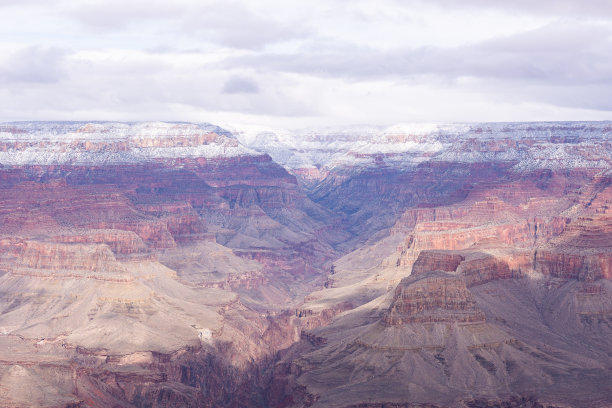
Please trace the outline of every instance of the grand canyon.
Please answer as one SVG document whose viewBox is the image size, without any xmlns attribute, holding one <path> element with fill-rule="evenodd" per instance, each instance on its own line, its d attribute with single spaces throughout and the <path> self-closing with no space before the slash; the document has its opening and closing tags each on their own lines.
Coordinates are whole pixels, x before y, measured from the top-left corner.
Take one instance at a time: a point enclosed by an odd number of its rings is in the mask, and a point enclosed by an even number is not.
<svg viewBox="0 0 612 408">
<path fill-rule="evenodd" d="M 612 122 L 563 122 L 428 124 L 312 128 L 292 132 L 262 127 L 224 128 L 209 124 L 154 122 L 9 122 L 0 124 L 0 407 L 267 407 L 271 408 L 612 407 Z"/>
</svg>

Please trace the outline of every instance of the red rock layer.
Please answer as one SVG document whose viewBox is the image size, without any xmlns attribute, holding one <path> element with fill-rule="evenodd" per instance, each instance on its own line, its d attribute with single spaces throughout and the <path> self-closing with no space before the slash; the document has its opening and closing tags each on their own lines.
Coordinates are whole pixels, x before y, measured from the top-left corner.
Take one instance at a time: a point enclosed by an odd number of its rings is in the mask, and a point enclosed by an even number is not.
<svg viewBox="0 0 612 408">
<path fill-rule="evenodd" d="M 545 275 L 558 278 L 591 281 L 604 278 L 607 279 L 612 279 L 612 253 L 586 255 L 542 250 L 536 252 L 535 259 L 535 270 Z"/>
<path fill-rule="evenodd" d="M 477 308 L 475 300 L 467 288 L 464 280 L 460 277 L 441 274 L 435 274 L 415 280 L 409 277 L 404 279 L 396 288 L 392 304 L 384 315 L 382 321 L 388 325 L 401 325 L 407 323 L 445 322 L 484 322 L 484 314 Z"/>
<path fill-rule="evenodd" d="M 507 257 L 502 259 L 492 256 L 485 256 L 474 259 L 467 260 L 461 264 L 458 270 L 463 276 L 468 288 L 489 282 L 494 280 L 515 278 L 522 276 L 521 269 L 521 262 L 524 270 L 529 267 L 530 260 L 528 254 L 524 254 L 519 256 Z"/>
<path fill-rule="evenodd" d="M 458 266 L 465 260 L 465 257 L 461 255 L 443 251 L 421 251 L 412 268 L 412 275 L 417 275 L 426 273 L 432 271 L 439 271 L 452 272 L 456 271 Z"/>
<path fill-rule="evenodd" d="M 53 240 L 60 243 L 79 243 L 83 244 L 88 243 L 106 244 L 115 254 L 128 255 L 147 251 L 147 247 L 141 238 L 134 232 L 116 229 L 109 229 L 107 230 L 101 229 L 99 230 L 85 230 L 69 234 L 54 236 Z"/>
<path fill-rule="evenodd" d="M 54 277 L 58 278 L 67 277 L 90 277 L 99 279 L 118 280 L 131 280 L 125 269 L 116 259 L 109 247 L 105 245 L 85 244 L 61 244 L 49 242 L 27 241 L 19 239 L 2 239 L 0 243 L 0 266 L 11 273 L 20 275 Z"/>
<path fill-rule="evenodd" d="M 593 216 L 583 216 L 575 218 L 566 228 L 564 232 L 537 251 L 534 257 L 535 270 L 542 274 L 567 279 L 594 280 L 603 278 L 612 279 L 612 215 L 598 209 L 605 209 L 605 201 L 600 199 L 599 207 L 594 208 L 587 206 L 587 211 L 593 212 Z M 590 204 L 596 200 L 589 200 Z"/>
<path fill-rule="evenodd" d="M 296 310 L 295 314 L 299 319 L 299 324 L 302 329 L 307 330 L 311 330 L 315 328 L 324 326 L 330 323 L 333 319 L 337 315 L 353 308 L 354 307 L 350 302 L 346 301 L 325 308 L 316 312 L 310 309 L 304 309 Z"/>
</svg>

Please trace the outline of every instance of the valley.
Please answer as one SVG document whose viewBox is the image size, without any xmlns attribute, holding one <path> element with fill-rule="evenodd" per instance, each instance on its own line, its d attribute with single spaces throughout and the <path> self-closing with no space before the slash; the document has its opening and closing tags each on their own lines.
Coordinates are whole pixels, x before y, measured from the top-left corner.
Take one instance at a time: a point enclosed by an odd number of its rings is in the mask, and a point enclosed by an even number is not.
<svg viewBox="0 0 612 408">
<path fill-rule="evenodd" d="M 292 132 L 248 127 L 227 130 L 213 125 L 184 123 L 18 122 L 0 124 L 0 407 L 6 407 L 402 407 L 604 407 L 612 405 L 612 179 L 612 124 L 608 122 L 547 122 L 328 128 Z"/>
</svg>

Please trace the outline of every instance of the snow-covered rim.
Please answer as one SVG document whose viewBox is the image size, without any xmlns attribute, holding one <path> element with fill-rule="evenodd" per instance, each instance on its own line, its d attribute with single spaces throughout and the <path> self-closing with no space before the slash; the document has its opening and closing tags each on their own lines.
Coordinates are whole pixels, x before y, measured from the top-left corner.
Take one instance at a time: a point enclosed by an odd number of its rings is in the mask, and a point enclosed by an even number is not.
<svg viewBox="0 0 612 408">
<path fill-rule="evenodd" d="M 232 129 L 241 142 L 249 147 L 268 153 L 276 161 L 289 169 L 312 168 L 336 168 L 385 164 L 394 167 L 413 166 L 424 161 L 443 161 L 473 163 L 478 162 L 516 162 L 516 169 L 578 167 L 608 168 L 612 164 L 612 153 L 602 145 L 612 142 L 612 122 L 535 122 L 523 123 L 509 122 L 505 123 L 401 124 L 388 127 L 376 126 L 361 126 L 314 128 L 291 131 L 249 126 L 236 126 Z M 508 141 L 518 142 L 504 145 Z"/>
<path fill-rule="evenodd" d="M 46 140 L 66 142 L 76 140 L 103 141 L 126 140 L 142 137 L 171 138 L 177 136 L 185 136 L 206 133 L 215 133 L 226 137 L 233 138 L 232 133 L 218 126 L 207 123 L 165 122 L 121 122 L 79 121 L 71 122 L 60 121 L 56 122 L 8 122 L 0 123 L 0 135 L 3 141 L 14 140 L 18 141 L 37 140 Z"/>
<path fill-rule="evenodd" d="M 262 154 L 239 143 L 231 133 L 217 126 L 205 123 L 201 124 L 161 122 L 124 123 L 110 122 L 11 122 L 0 124 L 0 142 L 8 143 L 7 151 L 0 151 L 0 165 L 19 165 L 38 164 L 42 165 L 63 164 L 103 164 L 144 162 L 162 158 L 213 158 L 258 155 Z M 171 140 L 181 137 L 191 139 L 196 144 L 186 145 L 172 145 L 160 146 L 153 144 L 142 143 L 143 140 Z M 104 146 L 108 143 L 108 148 L 103 147 L 89 152 L 80 142 L 96 142 Z M 213 133 L 219 136 L 204 142 L 197 142 L 200 138 Z M 117 145 L 124 142 L 122 146 Z"/>
<path fill-rule="evenodd" d="M 388 127 L 376 126 L 359 126 L 314 128 L 291 131 L 249 126 L 229 126 L 230 131 L 208 123 L 155 122 L 122 123 L 118 122 L 0 122 L 0 142 L 9 142 L 8 151 L 0 151 L 0 165 L 50 164 L 102 164 L 143 162 L 163 158 L 201 157 L 212 158 L 268 154 L 277 162 L 287 168 L 366 166 L 382 162 L 393 167 L 411 166 L 427 160 L 461 162 L 507 161 L 516 162 L 516 169 L 542 168 L 585 167 L 611 168 L 612 152 L 604 147 L 612 141 L 612 122 L 557 122 L 501 123 L 415 124 L 400 124 Z M 171 139 L 179 137 L 194 138 L 211 133 L 221 135 L 213 140 L 186 146 L 171 145 L 157 146 L 139 143 L 144 139 Z M 487 142 L 495 143 L 509 140 L 519 142 L 513 146 L 500 145 L 496 148 L 478 147 L 472 143 Z M 109 147 L 91 151 L 86 150 L 76 142 L 108 143 Z M 121 149 L 112 147 L 114 143 L 127 142 Z M 24 143 L 17 148 L 10 148 L 11 142 Z"/>
</svg>

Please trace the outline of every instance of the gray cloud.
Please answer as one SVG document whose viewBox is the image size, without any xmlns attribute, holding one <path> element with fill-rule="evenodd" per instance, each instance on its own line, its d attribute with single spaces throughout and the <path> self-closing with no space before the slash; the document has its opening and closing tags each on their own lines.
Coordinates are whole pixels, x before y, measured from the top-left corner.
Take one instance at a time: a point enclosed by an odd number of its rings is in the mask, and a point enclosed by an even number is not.
<svg viewBox="0 0 612 408">
<path fill-rule="evenodd" d="M 462 83 L 464 78 L 470 79 L 471 92 L 477 91 L 485 99 L 495 100 L 499 103 L 513 103 L 536 102 L 565 107 L 600 110 L 612 110 L 609 94 L 612 89 L 612 45 L 611 32 L 607 27 L 583 23 L 568 24 L 556 22 L 537 29 L 509 36 L 494 38 L 480 43 L 451 48 L 435 47 L 406 48 L 385 50 L 348 44 L 344 46 L 329 44 L 325 47 L 306 49 L 294 54 L 262 53 L 255 55 L 235 57 L 224 61 L 226 67 L 256 68 L 264 71 L 307 75 L 315 77 L 343 79 L 357 84 L 366 81 L 391 80 L 417 85 L 423 83 L 469 92 Z"/>
<path fill-rule="evenodd" d="M 95 31 L 121 31 L 131 27 L 156 25 L 164 37 L 170 35 L 177 38 L 187 38 L 242 49 L 259 49 L 269 44 L 305 37 L 309 34 L 302 24 L 284 22 L 256 12 L 243 3 L 227 1 L 203 2 L 176 2 L 135 0 L 128 2 L 117 0 L 110 0 L 103 2 L 97 1 L 81 2 L 71 5 L 69 9 L 72 16 L 83 25 Z"/>
<path fill-rule="evenodd" d="M 168 7 L 171 4 L 164 4 L 156 1 L 146 2 L 140 0 L 126 1 L 111 0 L 104 2 L 90 0 L 67 5 L 68 14 L 75 19 L 85 27 L 96 31 L 101 30 L 106 30 L 111 31 L 124 29 L 131 25 L 136 25 L 153 21 L 159 22 L 168 21 L 180 17 L 179 8 Z"/>
<path fill-rule="evenodd" d="M 258 15 L 243 5 L 238 3 L 222 2 L 210 7 L 203 7 L 196 13 L 185 16 L 181 28 L 187 34 L 193 33 L 208 41 L 216 42 L 230 47 L 248 49 L 259 49 L 269 44 L 307 37 L 309 34 L 305 27 L 298 23 L 290 24 L 286 22 L 280 22 L 266 16 Z"/>
<path fill-rule="evenodd" d="M 18 2 L 13 0 L 0 0 L 0 7 L 24 7 L 22 6 L 27 5 L 46 2 L 47 3 L 57 3 L 57 0 L 47 0 L 49 1 L 41 0 L 22 0 Z"/>
<path fill-rule="evenodd" d="M 0 65 L 0 78 L 7 82 L 26 83 L 51 83 L 59 81 L 67 76 L 65 68 L 65 63 L 66 51 L 58 48 L 50 47 L 31 46 L 23 48 L 9 56 L 3 65 Z"/>
<path fill-rule="evenodd" d="M 17 119 L 72 120 L 80 119 L 145 120 L 204 120 L 202 115 L 206 112 L 223 112 L 250 115 L 266 115 L 278 117 L 300 117 L 314 114 L 314 108 L 295 95 L 287 92 L 292 86 L 281 86 L 277 83 L 270 83 L 264 76 L 263 90 L 259 90 L 258 82 L 236 71 L 226 82 L 226 93 L 218 85 L 228 78 L 226 71 L 204 70 L 196 64 L 170 64 L 164 59 L 159 60 L 157 54 L 140 54 L 90 60 L 86 55 L 74 54 L 64 62 L 70 75 L 70 81 L 56 81 L 51 76 L 34 78 L 26 71 L 19 71 L 19 79 L 13 72 L 9 78 L 4 71 L 0 71 L 4 85 L 0 91 L 0 121 Z M 30 83 L 35 80 L 40 82 L 45 79 L 45 86 L 34 86 Z"/>
<path fill-rule="evenodd" d="M 355 80 L 389 78 L 403 78 L 424 75 L 434 75 L 451 80 L 461 77 L 477 77 L 580 84 L 585 83 L 612 82 L 612 47 L 611 32 L 602 26 L 552 24 L 542 28 L 507 37 L 497 38 L 480 43 L 453 48 L 427 47 L 412 49 L 396 49 L 387 51 L 350 45 L 307 50 L 292 54 L 265 53 L 231 58 L 225 61 L 226 66 L 237 66 L 313 75 L 324 77 L 338 77 Z"/>
<path fill-rule="evenodd" d="M 225 82 L 223 87 L 222 92 L 228 94 L 253 94 L 259 92 L 259 88 L 256 82 L 249 78 L 236 76 L 233 76 Z"/>
<path fill-rule="evenodd" d="M 520 12 L 540 15 L 553 16 L 588 17 L 608 17 L 612 16 L 612 3 L 607 0 L 540 0 L 536 1 L 530 0 L 515 0 L 511 1 L 499 0 L 463 0 L 459 2 L 452 0 L 427 0 L 429 4 L 436 4 L 448 8 L 464 8 L 468 7 L 475 8 L 481 11 L 484 9 L 497 9 L 515 13 Z"/>
</svg>

